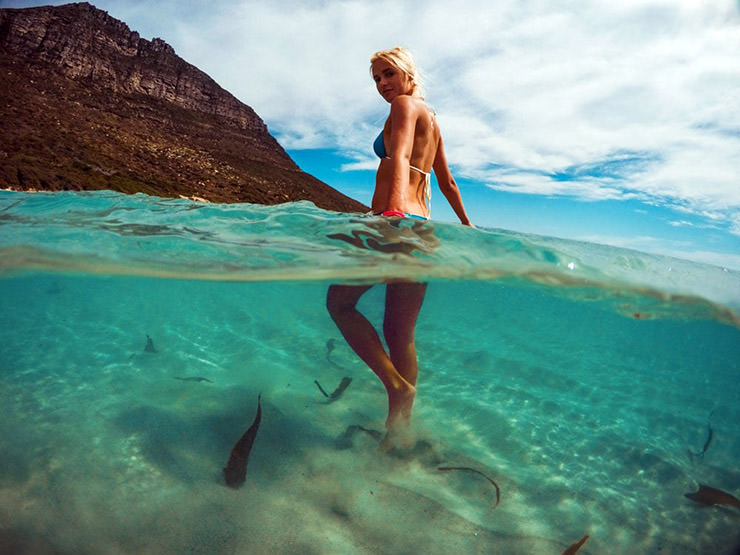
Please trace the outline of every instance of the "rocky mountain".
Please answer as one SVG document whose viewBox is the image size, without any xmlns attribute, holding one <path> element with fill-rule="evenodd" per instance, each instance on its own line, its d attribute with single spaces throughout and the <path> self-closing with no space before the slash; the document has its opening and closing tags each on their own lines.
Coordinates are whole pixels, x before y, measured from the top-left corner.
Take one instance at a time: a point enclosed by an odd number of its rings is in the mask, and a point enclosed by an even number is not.
<svg viewBox="0 0 740 555">
<path fill-rule="evenodd" d="M 322 208 L 341 211 L 365 211 L 366 207 L 300 170 L 269 132 L 258 115 L 197 68 L 177 56 L 172 47 L 161 39 L 145 40 L 125 24 L 86 2 L 59 6 L 0 10 L 0 188 L 26 190 L 110 189 L 129 193 L 142 192 L 155 195 L 197 197 L 216 202 L 248 202 L 270 204 L 307 199 Z"/>
</svg>

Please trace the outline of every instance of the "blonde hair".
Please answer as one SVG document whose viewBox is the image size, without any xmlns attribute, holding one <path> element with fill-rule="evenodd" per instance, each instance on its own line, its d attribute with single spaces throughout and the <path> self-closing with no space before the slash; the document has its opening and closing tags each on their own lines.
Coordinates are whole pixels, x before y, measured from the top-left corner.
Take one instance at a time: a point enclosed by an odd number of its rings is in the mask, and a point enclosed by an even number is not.
<svg viewBox="0 0 740 555">
<path fill-rule="evenodd" d="M 411 85 L 411 96 L 423 98 L 424 92 L 420 74 L 411 54 L 408 50 L 399 46 L 390 49 L 376 52 L 370 59 L 371 67 L 372 72 L 372 64 L 379 60 L 383 60 L 387 62 L 407 76 Z"/>
</svg>

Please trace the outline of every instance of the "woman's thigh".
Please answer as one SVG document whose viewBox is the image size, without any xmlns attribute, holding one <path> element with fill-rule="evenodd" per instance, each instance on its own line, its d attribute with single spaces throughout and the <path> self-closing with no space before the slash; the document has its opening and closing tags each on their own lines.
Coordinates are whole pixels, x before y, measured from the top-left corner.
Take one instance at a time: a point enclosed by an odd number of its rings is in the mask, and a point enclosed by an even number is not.
<svg viewBox="0 0 740 555">
<path fill-rule="evenodd" d="M 412 340 L 416 323 L 425 295 L 427 284 L 414 282 L 387 283 L 384 325 L 384 332 L 387 342 L 390 337 L 395 336 L 402 340 Z"/>
</svg>

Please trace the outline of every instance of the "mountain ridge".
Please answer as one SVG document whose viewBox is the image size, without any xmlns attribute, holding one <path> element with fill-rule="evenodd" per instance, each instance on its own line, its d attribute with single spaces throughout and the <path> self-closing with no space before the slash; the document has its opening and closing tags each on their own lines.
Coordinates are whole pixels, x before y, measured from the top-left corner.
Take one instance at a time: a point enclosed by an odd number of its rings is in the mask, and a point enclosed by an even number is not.
<svg viewBox="0 0 740 555">
<path fill-rule="evenodd" d="M 23 190 L 110 189 L 129 193 L 138 192 L 162 196 L 188 196 L 219 202 L 252 202 L 264 204 L 308 200 L 322 208 L 347 212 L 364 211 L 368 208 L 301 170 L 272 136 L 255 111 L 219 86 L 211 77 L 178 56 L 170 45 L 160 38 L 145 40 L 125 23 L 86 2 L 56 6 L 0 10 L 0 122 L 0 187 Z"/>
</svg>

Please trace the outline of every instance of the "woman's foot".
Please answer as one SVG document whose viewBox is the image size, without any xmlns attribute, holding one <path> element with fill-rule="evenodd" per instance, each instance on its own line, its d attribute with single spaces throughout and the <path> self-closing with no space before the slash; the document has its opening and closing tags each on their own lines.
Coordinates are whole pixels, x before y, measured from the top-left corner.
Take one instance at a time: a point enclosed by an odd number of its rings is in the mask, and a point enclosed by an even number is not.
<svg viewBox="0 0 740 555">
<path fill-rule="evenodd" d="M 396 387 L 387 389 L 389 409 L 385 427 L 390 430 L 400 427 L 404 428 L 409 426 L 411 418 L 411 414 L 414 401 L 416 394 L 416 388 L 404 380 Z"/>
</svg>

